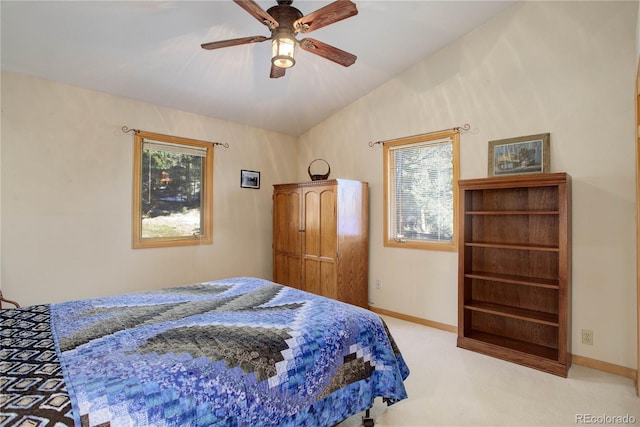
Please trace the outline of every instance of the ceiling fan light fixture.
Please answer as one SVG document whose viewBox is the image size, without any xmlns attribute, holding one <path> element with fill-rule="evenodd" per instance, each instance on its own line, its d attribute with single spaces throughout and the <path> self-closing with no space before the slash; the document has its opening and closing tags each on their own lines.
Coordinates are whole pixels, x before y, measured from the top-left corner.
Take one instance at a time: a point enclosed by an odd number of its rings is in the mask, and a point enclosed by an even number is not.
<svg viewBox="0 0 640 427">
<path fill-rule="evenodd" d="M 271 7 L 265 11 L 255 0 L 232 0 L 261 23 L 267 26 L 271 33 L 271 37 L 261 36 L 251 36 L 200 44 L 203 49 L 211 50 L 228 47 L 262 42 L 268 40 L 272 40 L 272 54 L 269 78 L 279 78 L 284 76 L 286 69 L 294 66 L 296 62 L 294 56 L 297 44 L 303 50 L 341 65 L 347 67 L 355 63 L 357 57 L 354 55 L 314 39 L 308 38 L 298 41 L 295 37 L 300 33 L 308 33 L 358 14 L 357 6 L 350 0 L 336 0 L 306 15 L 291 5 L 294 0 L 276 0 L 277 5 Z"/>
<path fill-rule="evenodd" d="M 280 68 L 291 68 L 295 63 L 294 55 L 296 43 L 295 39 L 290 34 L 282 34 L 272 39 L 272 64 Z"/>
</svg>

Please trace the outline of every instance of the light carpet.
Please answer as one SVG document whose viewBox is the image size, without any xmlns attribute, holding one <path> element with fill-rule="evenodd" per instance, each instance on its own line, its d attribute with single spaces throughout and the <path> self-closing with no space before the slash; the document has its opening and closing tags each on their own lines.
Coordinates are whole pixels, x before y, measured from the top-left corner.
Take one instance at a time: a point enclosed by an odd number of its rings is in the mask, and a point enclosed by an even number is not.
<svg viewBox="0 0 640 427">
<path fill-rule="evenodd" d="M 570 368 L 567 379 L 456 347 L 456 334 L 383 315 L 411 371 L 405 383 L 410 398 L 388 407 L 378 398 L 371 412 L 377 427 L 424 426 L 570 426 L 594 424 L 625 425 L 625 420 L 640 426 L 640 399 L 636 394 L 635 383 L 631 379 L 576 365 Z M 341 422 L 338 427 L 353 427 L 362 425 L 362 413 Z"/>
</svg>

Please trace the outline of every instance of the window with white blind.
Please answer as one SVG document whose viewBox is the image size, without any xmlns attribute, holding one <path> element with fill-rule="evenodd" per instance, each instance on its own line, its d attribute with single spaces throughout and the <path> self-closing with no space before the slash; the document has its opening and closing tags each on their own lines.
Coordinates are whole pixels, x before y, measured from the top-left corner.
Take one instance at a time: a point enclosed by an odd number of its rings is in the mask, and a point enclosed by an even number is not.
<svg viewBox="0 0 640 427">
<path fill-rule="evenodd" d="M 142 248 L 208 244 L 212 243 L 213 149 L 211 143 L 183 138 L 138 131 L 134 139 L 134 183 L 133 248 Z"/>
<path fill-rule="evenodd" d="M 384 143 L 384 246 L 456 251 L 456 220 L 459 132 L 452 130 L 398 139 Z"/>
</svg>

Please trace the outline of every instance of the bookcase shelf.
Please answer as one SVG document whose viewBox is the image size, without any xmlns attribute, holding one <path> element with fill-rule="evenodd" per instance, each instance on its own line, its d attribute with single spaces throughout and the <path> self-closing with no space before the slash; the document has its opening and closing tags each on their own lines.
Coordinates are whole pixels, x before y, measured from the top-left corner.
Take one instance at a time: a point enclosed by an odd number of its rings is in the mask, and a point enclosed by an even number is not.
<svg viewBox="0 0 640 427">
<path fill-rule="evenodd" d="M 518 285 L 555 289 L 559 289 L 559 283 L 558 279 L 546 279 L 527 276 L 509 275 L 492 273 L 472 271 L 465 274 L 465 277 L 473 279 L 488 280 L 497 282 L 510 283 Z"/>
<path fill-rule="evenodd" d="M 495 210 L 493 211 L 469 211 L 465 213 L 468 215 L 557 215 L 560 213 L 557 211 L 536 211 L 532 210 L 522 211 L 499 211 Z"/>
<path fill-rule="evenodd" d="M 485 242 L 470 242 L 465 244 L 465 246 L 472 247 L 480 247 L 499 248 L 517 250 L 526 250 L 543 251 L 558 252 L 559 248 L 556 246 L 530 245 L 528 244 L 504 244 Z"/>
<path fill-rule="evenodd" d="M 464 307 L 465 310 L 475 310 L 500 316 L 510 317 L 515 319 L 519 319 L 531 322 L 545 324 L 557 327 L 559 324 L 557 314 L 542 312 L 504 305 L 471 300 Z"/>
<path fill-rule="evenodd" d="M 570 363 L 570 246 L 570 177 L 564 173 L 510 176 L 460 181 L 459 252 L 459 289 L 458 346 L 558 375 L 566 377 Z"/>
<path fill-rule="evenodd" d="M 494 351 L 498 352 L 503 351 L 517 353 L 515 354 L 509 354 L 509 356 L 519 357 L 526 360 L 532 359 L 543 366 L 547 365 L 551 361 L 558 359 L 558 349 L 547 347 L 500 336 L 472 330 L 468 335 L 469 345 L 472 346 L 476 343 L 484 343 L 486 348 L 494 347 Z"/>
</svg>

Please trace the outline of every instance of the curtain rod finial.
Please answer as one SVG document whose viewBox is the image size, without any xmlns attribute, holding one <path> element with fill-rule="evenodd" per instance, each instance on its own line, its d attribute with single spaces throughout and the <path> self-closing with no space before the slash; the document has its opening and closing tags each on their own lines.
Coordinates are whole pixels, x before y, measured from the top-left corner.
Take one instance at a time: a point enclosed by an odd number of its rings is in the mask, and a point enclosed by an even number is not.
<svg viewBox="0 0 640 427">
<path fill-rule="evenodd" d="M 125 124 L 125 126 L 122 126 L 122 130 L 124 133 L 128 133 L 132 132 L 136 133 L 140 132 L 136 129 L 132 129 L 128 128 Z"/>
</svg>

